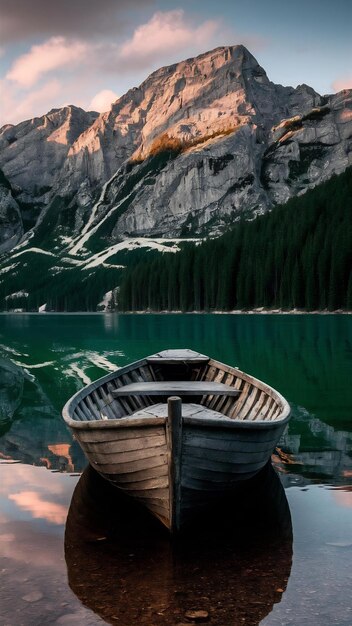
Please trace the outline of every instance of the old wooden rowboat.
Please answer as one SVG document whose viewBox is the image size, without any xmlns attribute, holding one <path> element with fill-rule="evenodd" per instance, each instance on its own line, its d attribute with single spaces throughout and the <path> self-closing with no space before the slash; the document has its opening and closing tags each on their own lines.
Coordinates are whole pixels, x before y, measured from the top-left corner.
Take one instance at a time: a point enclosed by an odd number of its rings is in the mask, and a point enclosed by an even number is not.
<svg viewBox="0 0 352 626">
<path fill-rule="evenodd" d="M 117 370 L 82 389 L 69 400 L 63 410 L 63 416 L 93 467 L 103 476 L 117 487 L 140 501 L 172 532 L 179 531 L 201 508 L 233 492 L 238 482 L 252 477 L 266 465 L 290 417 L 290 406 L 279 393 L 269 386 L 236 368 L 231 367 L 191 350 L 165 350 Z"/>
</svg>

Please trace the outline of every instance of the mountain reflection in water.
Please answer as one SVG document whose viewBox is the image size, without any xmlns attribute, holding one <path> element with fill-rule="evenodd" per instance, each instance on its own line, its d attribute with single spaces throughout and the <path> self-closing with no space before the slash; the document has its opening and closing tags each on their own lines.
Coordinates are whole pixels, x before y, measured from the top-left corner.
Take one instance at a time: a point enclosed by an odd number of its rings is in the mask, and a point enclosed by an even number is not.
<svg viewBox="0 0 352 626">
<path fill-rule="evenodd" d="M 66 524 L 65 553 L 70 587 L 80 600 L 108 623 L 129 626 L 173 625 L 186 622 L 186 612 L 190 610 L 207 611 L 209 624 L 220 626 L 244 624 L 255 626 L 272 611 L 274 604 L 280 602 L 290 574 L 292 559 L 292 529 L 290 512 L 284 490 L 272 466 L 268 464 L 256 477 L 241 487 L 236 497 L 197 521 L 187 535 L 172 541 L 156 520 L 100 477 L 92 468 L 88 467 L 80 478 L 73 495 Z"/>
</svg>

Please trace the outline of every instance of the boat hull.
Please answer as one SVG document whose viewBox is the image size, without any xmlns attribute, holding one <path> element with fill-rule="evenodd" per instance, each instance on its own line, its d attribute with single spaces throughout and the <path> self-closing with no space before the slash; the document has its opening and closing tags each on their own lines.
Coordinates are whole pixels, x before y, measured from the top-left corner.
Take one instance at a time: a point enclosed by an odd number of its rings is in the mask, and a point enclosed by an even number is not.
<svg viewBox="0 0 352 626">
<path fill-rule="evenodd" d="M 150 424 L 137 427 L 94 429 L 76 431 L 75 435 L 92 467 L 110 482 L 127 494 L 135 498 L 150 510 L 165 526 L 169 527 L 170 517 L 170 506 L 169 455 L 167 445 L 165 424 Z"/>
<path fill-rule="evenodd" d="M 93 429 L 75 431 L 75 435 L 92 467 L 110 482 L 146 507 L 171 531 L 178 531 L 186 524 L 203 508 L 229 495 L 236 490 L 238 483 L 253 477 L 266 465 L 286 425 L 273 423 L 267 429 L 251 423 L 248 429 L 244 423 L 236 426 L 233 422 L 219 427 L 213 424 L 198 425 L 195 420 L 184 418 L 182 422 L 182 429 L 180 463 L 179 496 L 180 503 L 177 519 L 173 519 L 172 506 L 172 486 L 171 467 L 172 459 L 170 453 L 167 430 L 167 418 L 164 423 L 139 425 L 138 427 Z M 156 415 L 155 419 L 163 419 Z"/>
<path fill-rule="evenodd" d="M 142 504 L 172 532 L 178 532 L 206 507 L 228 496 L 235 491 L 239 483 L 254 476 L 266 465 L 287 424 L 290 412 L 287 402 L 272 388 L 240 371 L 212 360 L 196 365 L 189 375 L 191 379 L 225 381 L 238 390 L 238 397 L 209 395 L 191 398 L 186 403 L 177 398 L 160 398 L 161 402 L 152 397 L 115 398 L 123 385 L 133 387 L 133 380 L 168 380 L 168 369 L 160 370 L 160 363 L 149 365 L 146 359 L 103 378 L 77 393 L 64 408 L 63 415 L 92 467 L 116 487 Z M 175 376 L 175 362 L 170 365 Z"/>
</svg>

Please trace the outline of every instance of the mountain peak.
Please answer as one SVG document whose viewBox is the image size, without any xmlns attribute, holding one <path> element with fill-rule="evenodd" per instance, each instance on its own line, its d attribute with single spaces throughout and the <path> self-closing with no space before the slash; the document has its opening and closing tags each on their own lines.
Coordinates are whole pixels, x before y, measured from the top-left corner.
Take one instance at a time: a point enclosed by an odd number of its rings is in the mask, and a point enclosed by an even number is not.
<svg viewBox="0 0 352 626">
<path fill-rule="evenodd" d="M 239 70 L 243 65 L 246 69 L 260 67 L 256 59 L 243 44 L 234 45 L 220 46 L 208 51 L 173 64 L 168 66 L 163 66 L 151 74 L 142 84 L 143 85 L 149 81 L 155 79 L 159 79 L 164 76 L 167 77 L 175 73 L 183 73 L 186 75 L 190 70 L 198 68 L 200 72 L 207 70 L 216 71 L 225 66 L 235 65 Z"/>
<path fill-rule="evenodd" d="M 16 201 L 38 203 L 38 212 L 57 196 L 71 198 L 75 223 L 69 222 L 77 233 L 83 228 L 82 248 L 87 233 L 111 209 L 111 241 L 126 234 L 175 234 L 218 228 L 243 209 L 260 212 L 328 176 L 329 172 L 341 170 L 351 161 L 349 113 L 346 109 L 346 97 L 322 98 L 309 86 L 283 87 L 270 82 L 264 70 L 245 46 L 241 44 L 222 46 L 155 71 L 140 86 L 130 90 L 113 104 L 110 111 L 102 114 L 88 113 L 73 105 L 51 110 L 46 116 L 4 128 L 0 134 L 0 164 L 16 192 Z M 64 229 L 68 216 L 67 211 L 61 224 Z M 157 169 L 148 177 L 148 167 Z M 128 197 L 122 195 L 130 189 Z"/>
<path fill-rule="evenodd" d="M 182 142 L 189 142 L 235 129 L 246 123 L 261 110 L 261 103 L 267 96 L 266 90 L 270 84 L 265 72 L 245 46 L 241 45 L 222 46 L 172 65 L 163 67 L 152 73 L 139 87 L 128 92 L 114 104 L 106 119 L 117 130 L 132 110 L 143 126 L 142 140 L 136 150 L 134 158 L 143 158 L 149 154 L 156 139 L 166 133 L 170 137 Z"/>
</svg>

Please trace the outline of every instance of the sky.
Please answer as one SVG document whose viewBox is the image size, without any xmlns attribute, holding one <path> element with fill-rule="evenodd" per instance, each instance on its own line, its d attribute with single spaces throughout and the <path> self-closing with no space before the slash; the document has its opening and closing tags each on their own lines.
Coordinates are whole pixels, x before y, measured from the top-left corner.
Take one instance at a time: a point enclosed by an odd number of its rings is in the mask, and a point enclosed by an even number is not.
<svg viewBox="0 0 352 626">
<path fill-rule="evenodd" d="M 19 122 L 69 104 L 100 112 L 109 110 L 111 103 L 131 88 L 138 85 L 154 70 L 223 45 L 243 44 L 250 50 L 273 82 L 293 86 L 306 83 L 323 95 L 352 87 L 352 0 L 205 0 L 60 0 L 53 2 L 46 0 L 0 0 L 0 125 Z"/>
</svg>

